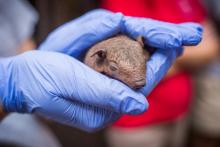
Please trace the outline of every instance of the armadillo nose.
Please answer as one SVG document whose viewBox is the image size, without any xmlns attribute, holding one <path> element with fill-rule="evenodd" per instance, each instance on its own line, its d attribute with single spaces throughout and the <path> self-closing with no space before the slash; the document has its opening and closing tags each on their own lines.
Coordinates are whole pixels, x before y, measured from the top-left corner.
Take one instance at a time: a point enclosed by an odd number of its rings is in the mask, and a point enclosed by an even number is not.
<svg viewBox="0 0 220 147">
<path fill-rule="evenodd" d="M 145 86 L 146 82 L 147 81 L 143 78 L 144 79 L 140 79 L 135 81 L 135 85 L 134 88 L 137 89 L 142 87 Z"/>
</svg>

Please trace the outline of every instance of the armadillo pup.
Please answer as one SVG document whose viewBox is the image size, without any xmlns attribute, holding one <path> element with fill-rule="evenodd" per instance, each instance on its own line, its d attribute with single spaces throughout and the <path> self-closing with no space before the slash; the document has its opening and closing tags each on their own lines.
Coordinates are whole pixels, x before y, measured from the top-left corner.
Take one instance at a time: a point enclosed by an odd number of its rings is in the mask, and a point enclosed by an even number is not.
<svg viewBox="0 0 220 147">
<path fill-rule="evenodd" d="M 115 79 L 119 80 L 134 89 L 137 89 L 143 87 L 146 83 L 146 62 L 149 56 L 148 57 L 148 52 L 144 49 L 142 39 L 137 39 L 137 41 L 134 40 L 124 35 L 118 35 L 116 36 L 100 42 L 91 47 L 87 52 L 84 59 L 84 63 L 95 70 L 108 76 Z"/>
</svg>

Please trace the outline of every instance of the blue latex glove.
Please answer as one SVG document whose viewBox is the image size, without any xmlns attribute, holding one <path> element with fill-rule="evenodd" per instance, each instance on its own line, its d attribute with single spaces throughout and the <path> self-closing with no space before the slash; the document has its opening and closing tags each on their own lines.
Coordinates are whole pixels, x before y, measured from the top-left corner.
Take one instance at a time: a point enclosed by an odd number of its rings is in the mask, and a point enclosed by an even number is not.
<svg viewBox="0 0 220 147">
<path fill-rule="evenodd" d="M 178 55 L 179 56 L 183 50 L 182 46 L 189 45 L 197 45 L 201 40 L 203 31 L 201 25 L 194 23 L 189 23 L 175 24 L 148 19 L 144 18 L 130 17 L 124 16 L 120 13 L 112 13 L 106 10 L 98 9 L 99 10 L 94 10 L 77 19 L 63 25 L 50 34 L 46 40 L 40 47 L 41 50 L 45 50 L 54 51 L 65 53 L 79 59 L 86 51 L 89 47 L 99 41 L 107 38 L 120 32 L 124 33 L 135 39 L 139 36 L 144 36 L 146 44 L 152 47 L 158 48 L 156 52 L 152 55 L 150 59 L 147 63 L 146 86 L 140 89 L 143 94 L 148 95 L 151 91 L 159 82 L 164 76 Z"/>
<path fill-rule="evenodd" d="M 114 121 L 122 114 L 138 114 L 146 110 L 148 104 L 143 94 L 134 91 L 120 82 L 107 77 L 93 70 L 77 60 L 69 56 L 60 53 L 43 51 L 32 51 L 13 57 L 0 59 L 0 67 L 1 71 L 0 76 L 0 99 L 6 111 L 13 112 L 11 111 L 21 112 L 36 113 L 65 124 L 79 128 L 88 131 L 93 131 L 101 128 Z"/>
</svg>

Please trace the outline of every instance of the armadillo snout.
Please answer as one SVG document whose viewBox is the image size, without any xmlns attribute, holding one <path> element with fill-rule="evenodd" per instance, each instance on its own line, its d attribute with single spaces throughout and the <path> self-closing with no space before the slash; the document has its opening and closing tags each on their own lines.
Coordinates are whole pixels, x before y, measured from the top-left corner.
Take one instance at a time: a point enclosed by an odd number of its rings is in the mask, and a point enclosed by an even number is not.
<svg viewBox="0 0 220 147">
<path fill-rule="evenodd" d="M 143 79 L 140 79 L 136 81 L 135 82 L 135 89 L 138 88 L 139 88 L 143 87 L 146 83 L 146 82 L 145 78 L 141 78 Z"/>
<path fill-rule="evenodd" d="M 144 86 L 145 86 L 146 82 L 146 80 L 145 76 L 140 76 L 138 77 L 132 77 L 124 79 L 119 79 L 122 81 L 130 87 L 134 89 L 138 89 Z"/>
<path fill-rule="evenodd" d="M 144 86 L 145 86 L 146 82 L 146 79 L 145 78 L 141 78 L 141 79 L 136 80 L 133 82 L 132 83 L 131 87 L 134 89 L 138 89 Z"/>
</svg>

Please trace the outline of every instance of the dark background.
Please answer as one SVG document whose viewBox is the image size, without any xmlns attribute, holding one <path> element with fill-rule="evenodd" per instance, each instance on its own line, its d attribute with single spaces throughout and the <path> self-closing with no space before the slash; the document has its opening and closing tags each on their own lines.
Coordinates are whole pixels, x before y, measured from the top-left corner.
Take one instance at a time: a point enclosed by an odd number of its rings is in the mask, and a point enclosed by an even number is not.
<svg viewBox="0 0 220 147">
<path fill-rule="evenodd" d="M 39 14 L 39 22 L 36 28 L 35 37 L 36 40 L 38 44 L 43 41 L 50 31 L 62 24 L 75 18 L 78 17 L 88 11 L 92 9 L 100 7 L 99 6 L 99 0 L 50 0 L 29 0 L 34 7 L 35 7 Z"/>
</svg>

